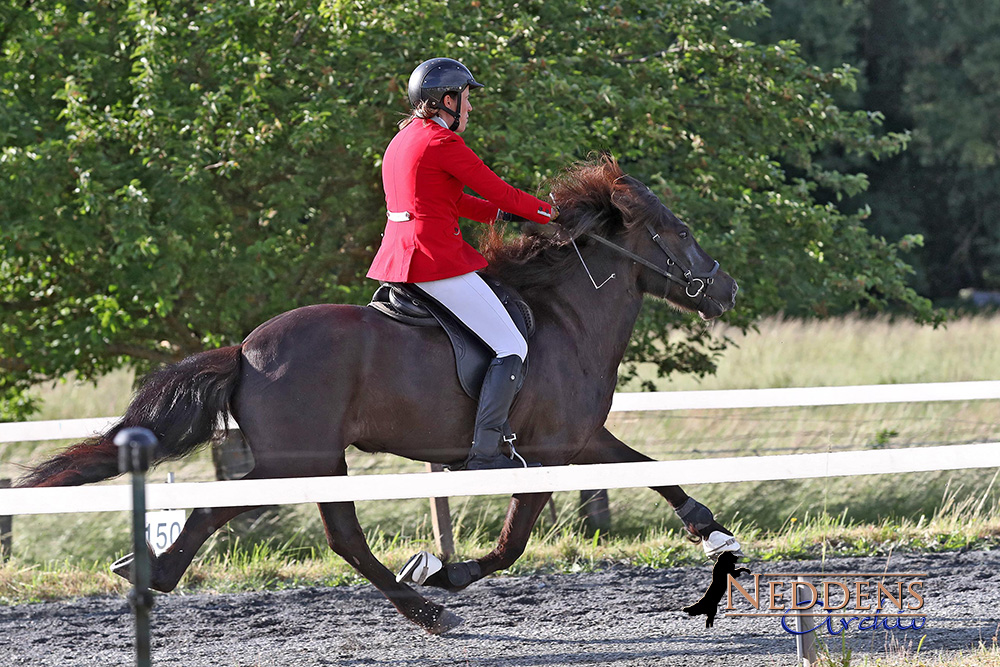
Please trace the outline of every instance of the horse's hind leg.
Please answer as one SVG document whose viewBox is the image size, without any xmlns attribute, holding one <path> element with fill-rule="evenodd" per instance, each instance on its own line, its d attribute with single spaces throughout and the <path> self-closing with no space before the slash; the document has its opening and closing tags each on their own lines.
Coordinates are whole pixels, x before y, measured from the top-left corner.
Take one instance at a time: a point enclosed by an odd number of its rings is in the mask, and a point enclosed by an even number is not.
<svg viewBox="0 0 1000 667">
<path fill-rule="evenodd" d="M 385 595 L 392 604 L 406 617 L 432 634 L 441 634 L 461 624 L 461 619 L 441 606 L 425 599 L 407 585 L 396 582 L 395 575 L 384 566 L 371 552 L 357 519 L 354 503 L 350 502 L 322 503 L 319 507 L 323 519 L 329 544 L 334 551 L 354 567 Z"/>
<path fill-rule="evenodd" d="M 198 550 L 211 535 L 226 523 L 240 514 L 257 508 L 257 506 L 241 507 L 198 508 L 194 510 L 188 518 L 180 534 L 173 544 L 159 556 L 151 556 L 152 569 L 150 586 L 155 590 L 168 593 L 173 590 L 191 563 Z M 112 568 L 115 573 L 127 579 L 131 579 L 132 569 L 132 561 L 126 558 L 117 562 Z"/>
<path fill-rule="evenodd" d="M 150 552 L 151 572 L 150 586 L 155 590 L 168 593 L 175 588 L 199 550 L 212 534 L 231 520 L 242 513 L 261 508 L 255 506 L 195 508 L 188 517 L 178 537 L 164 552 L 157 557 Z M 127 556 L 112 565 L 112 571 L 127 579 L 132 580 L 132 560 Z M 258 465 L 243 478 L 246 479 L 258 479 L 264 476 L 262 466 Z"/>
<path fill-rule="evenodd" d="M 259 508 L 259 506 L 245 506 L 243 507 L 229 507 L 201 508 L 193 510 L 177 540 L 162 554 L 155 560 L 151 585 L 154 589 L 166 592 L 172 591 L 191 563 L 197 552 L 207 539 L 230 520 L 245 512 Z"/>
<path fill-rule="evenodd" d="M 710 510 L 687 495 L 680 486 L 650 487 L 668 501 L 681 519 L 685 528 L 694 540 L 699 542 L 716 531 L 732 538 L 733 533 L 716 521 Z M 638 452 L 619 440 L 604 427 L 588 443 L 586 447 L 571 463 L 576 464 L 586 464 L 653 461 L 653 459 Z M 719 553 L 708 553 L 713 559 Z"/>
<path fill-rule="evenodd" d="M 533 528 L 552 493 L 517 494 L 512 497 L 498 543 L 495 549 L 481 559 L 446 564 L 442 570 L 429 577 L 423 584 L 444 588 L 451 591 L 457 591 L 494 572 L 510 567 L 523 553 Z"/>
</svg>

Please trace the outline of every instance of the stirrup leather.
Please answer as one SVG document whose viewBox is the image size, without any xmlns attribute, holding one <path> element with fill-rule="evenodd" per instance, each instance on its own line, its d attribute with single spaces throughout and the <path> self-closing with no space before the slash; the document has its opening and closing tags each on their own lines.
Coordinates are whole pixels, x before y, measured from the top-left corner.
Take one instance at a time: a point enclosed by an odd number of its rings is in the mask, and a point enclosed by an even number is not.
<svg viewBox="0 0 1000 667">
<path fill-rule="evenodd" d="M 527 469 L 528 465 L 524 458 L 517 452 L 514 444 L 517 439 L 516 433 L 511 430 L 509 423 L 506 423 L 503 428 L 501 451 L 506 457 L 512 460 L 519 460 L 522 466 Z M 503 453 L 504 445 L 509 449 L 508 453 Z"/>
</svg>

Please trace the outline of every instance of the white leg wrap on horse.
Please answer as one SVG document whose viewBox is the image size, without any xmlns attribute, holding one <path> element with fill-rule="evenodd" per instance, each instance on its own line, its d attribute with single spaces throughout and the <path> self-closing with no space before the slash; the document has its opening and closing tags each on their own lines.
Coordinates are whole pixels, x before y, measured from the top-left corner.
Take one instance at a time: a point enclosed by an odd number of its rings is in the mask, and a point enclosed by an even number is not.
<svg viewBox="0 0 1000 667">
<path fill-rule="evenodd" d="M 721 553 L 728 551 L 736 552 L 739 557 L 743 556 L 740 545 L 734 536 L 728 535 L 720 531 L 712 531 L 708 537 L 703 540 L 702 545 L 706 556 L 712 560 L 716 560 Z"/>
<path fill-rule="evenodd" d="M 425 551 L 421 551 L 410 558 L 397 575 L 396 578 L 397 583 L 401 583 L 406 582 L 421 585 L 431 576 L 441 570 L 443 566 L 442 561 L 432 554 Z"/>
</svg>

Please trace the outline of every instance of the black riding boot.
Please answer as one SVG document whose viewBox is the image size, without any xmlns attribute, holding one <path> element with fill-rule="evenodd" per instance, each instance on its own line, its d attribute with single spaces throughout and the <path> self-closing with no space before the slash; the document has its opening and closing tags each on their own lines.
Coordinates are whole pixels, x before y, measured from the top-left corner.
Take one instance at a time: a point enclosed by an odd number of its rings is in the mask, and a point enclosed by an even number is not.
<svg viewBox="0 0 1000 667">
<path fill-rule="evenodd" d="M 465 469 L 469 470 L 524 467 L 522 462 L 503 455 L 500 448 L 504 427 L 508 419 L 509 411 L 522 377 L 522 360 L 515 354 L 491 361 L 482 384 L 476 418 L 472 449 L 465 463 Z"/>
</svg>

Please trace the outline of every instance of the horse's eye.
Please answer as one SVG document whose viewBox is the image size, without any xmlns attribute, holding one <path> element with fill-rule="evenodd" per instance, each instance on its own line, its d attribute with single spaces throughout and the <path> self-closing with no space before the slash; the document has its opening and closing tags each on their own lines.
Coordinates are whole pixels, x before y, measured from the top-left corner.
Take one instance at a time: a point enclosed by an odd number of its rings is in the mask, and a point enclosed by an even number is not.
<svg viewBox="0 0 1000 667">
<path fill-rule="evenodd" d="M 679 238 L 683 240 L 688 238 L 688 231 L 681 231 L 679 234 Z"/>
</svg>

